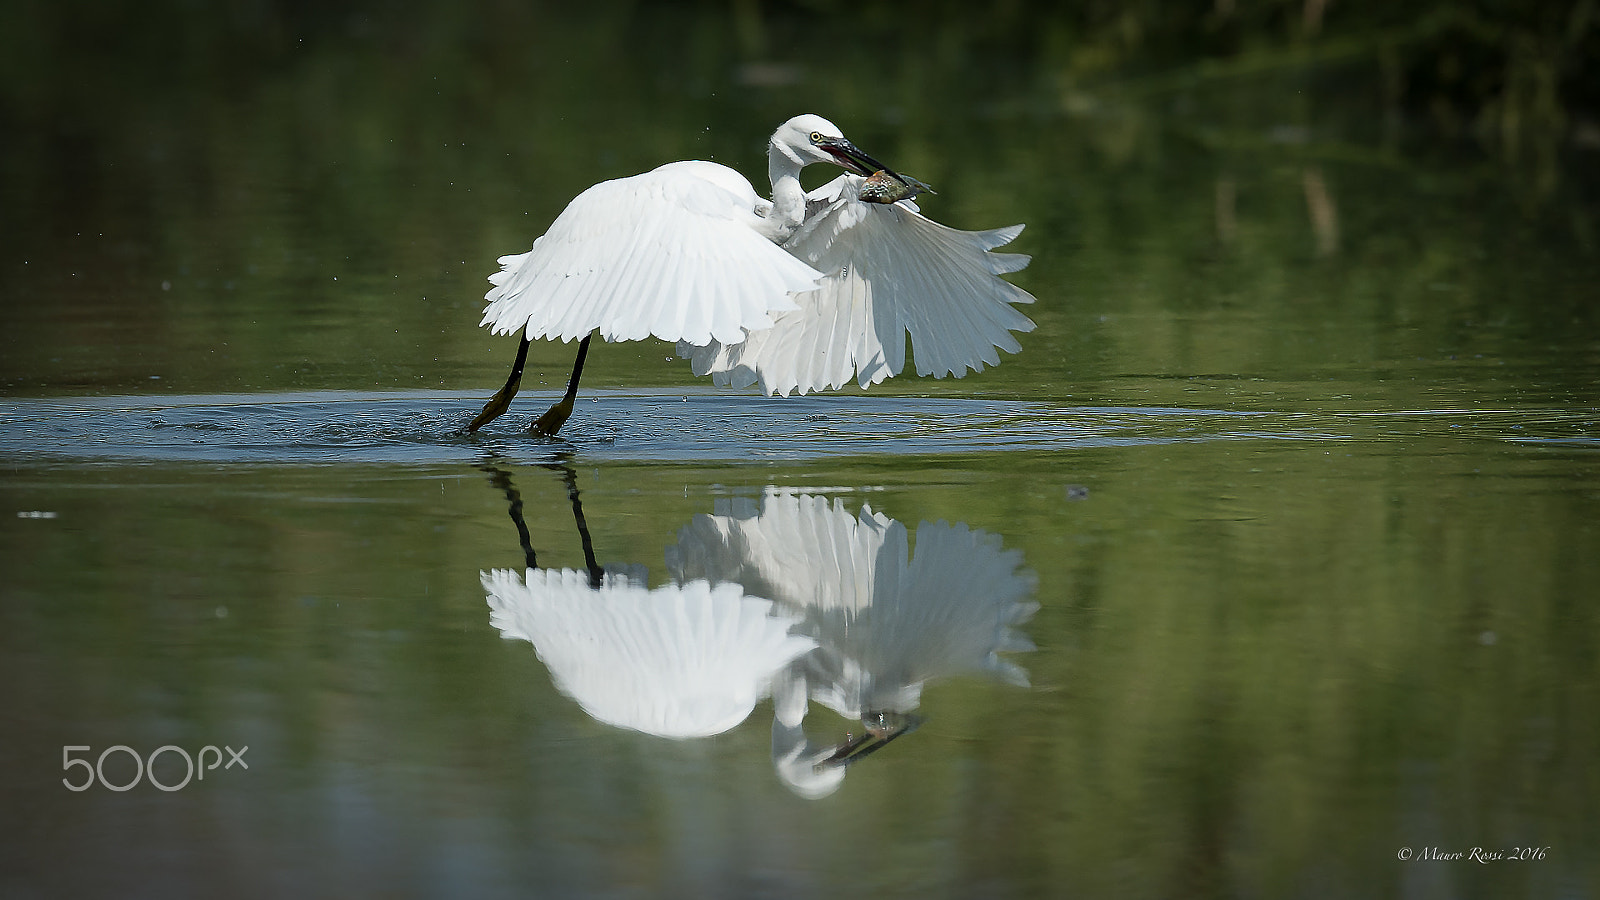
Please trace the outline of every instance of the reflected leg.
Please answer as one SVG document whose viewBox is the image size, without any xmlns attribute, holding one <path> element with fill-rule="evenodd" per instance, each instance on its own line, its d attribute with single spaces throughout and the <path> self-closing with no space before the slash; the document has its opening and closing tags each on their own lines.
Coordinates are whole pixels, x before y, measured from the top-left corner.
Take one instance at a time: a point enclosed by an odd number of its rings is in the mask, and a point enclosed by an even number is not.
<svg viewBox="0 0 1600 900">
<path fill-rule="evenodd" d="M 568 466 L 561 464 L 560 469 L 567 489 L 589 576 L 590 587 L 598 589 L 604 582 L 604 570 L 597 562 L 594 552 L 592 540 L 583 512 L 577 484 L 577 472 Z"/>
<path fill-rule="evenodd" d="M 596 559 L 591 535 L 583 512 L 577 480 L 577 472 L 565 462 L 546 464 L 545 468 L 560 472 L 567 492 L 579 537 L 591 587 L 598 588 L 603 584 L 605 572 Z M 516 528 L 524 555 L 526 568 L 539 569 L 535 551 L 531 544 L 531 537 L 524 515 L 524 505 L 520 492 L 515 487 L 510 473 L 491 463 L 478 466 L 489 475 L 491 485 L 502 491 L 508 502 L 508 513 Z"/>
<path fill-rule="evenodd" d="M 515 360 L 511 374 L 506 383 L 486 404 L 483 409 L 466 428 L 466 433 L 473 433 L 505 412 L 518 390 L 528 351 L 531 341 L 524 335 Z"/>
<path fill-rule="evenodd" d="M 531 544 L 531 537 L 523 513 L 524 506 L 520 493 L 513 485 L 510 473 L 493 465 L 481 465 L 479 468 L 488 473 L 492 485 L 503 492 L 509 504 L 509 514 L 517 530 L 521 547 L 525 555 L 525 564 L 527 569 L 538 569 L 538 564 L 535 551 Z"/>
</svg>

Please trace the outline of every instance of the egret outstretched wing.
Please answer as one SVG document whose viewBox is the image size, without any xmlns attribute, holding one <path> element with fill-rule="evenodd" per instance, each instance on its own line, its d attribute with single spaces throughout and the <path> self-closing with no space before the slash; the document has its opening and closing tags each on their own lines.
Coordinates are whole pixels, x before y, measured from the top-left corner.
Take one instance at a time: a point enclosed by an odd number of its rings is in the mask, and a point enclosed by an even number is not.
<svg viewBox="0 0 1600 900">
<path fill-rule="evenodd" d="M 696 375 L 712 374 L 718 383 L 739 386 L 759 383 L 764 393 L 783 394 L 844 386 L 854 376 L 864 388 L 899 373 L 905 366 L 905 339 L 909 333 L 919 375 L 958 376 L 999 362 L 998 350 L 1018 353 L 1020 346 L 1010 332 L 1030 332 L 1035 324 L 1011 305 L 1033 302 L 1033 296 L 998 276 L 1026 267 L 1028 255 L 990 252 L 1016 238 L 1023 226 L 976 232 L 954 230 L 924 217 L 911 200 L 882 205 L 858 200 L 862 177 L 846 174 L 809 194 L 805 222 L 783 246 L 795 256 L 827 275 L 817 288 L 795 296 L 796 309 L 775 315 L 772 328 L 746 330 L 741 341 L 679 342 L 679 354 L 692 360 Z"/>
<path fill-rule="evenodd" d="M 742 341 L 745 331 L 768 328 L 776 312 L 795 308 L 790 295 L 813 288 L 822 274 L 757 232 L 759 199 L 747 180 L 729 168 L 704 161 L 670 163 L 645 174 L 599 183 L 576 197 L 527 253 L 500 258 L 502 271 L 493 275 L 482 322 L 498 334 L 524 330 L 528 338 L 578 339 L 598 330 L 606 341 L 635 340 L 650 336 L 695 344 Z"/>
</svg>

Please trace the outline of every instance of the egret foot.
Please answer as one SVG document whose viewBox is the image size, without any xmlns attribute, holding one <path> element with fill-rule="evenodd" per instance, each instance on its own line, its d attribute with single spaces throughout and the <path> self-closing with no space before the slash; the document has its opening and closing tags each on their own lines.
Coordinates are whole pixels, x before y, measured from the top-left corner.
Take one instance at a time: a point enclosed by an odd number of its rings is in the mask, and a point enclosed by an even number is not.
<svg viewBox="0 0 1600 900">
<path fill-rule="evenodd" d="M 588 335 L 580 341 L 573 371 L 564 397 L 536 420 L 530 427 L 530 432 L 537 436 L 555 436 L 572 413 L 580 377 L 592 335 Z M 511 374 L 506 383 L 486 404 L 483 409 L 465 429 L 465 433 L 473 433 L 502 415 L 508 408 L 520 387 L 520 381 L 531 341 L 524 335 Z"/>
<path fill-rule="evenodd" d="M 483 409 L 466 428 L 467 433 L 473 433 L 500 416 L 508 409 L 511 401 L 520 387 L 520 376 L 510 381 L 487 402 Z"/>
<path fill-rule="evenodd" d="M 520 382 L 530 342 L 529 338 L 523 337 L 511 374 L 506 383 L 486 404 L 483 409 L 465 429 L 466 433 L 473 433 L 502 415 L 508 408 L 520 387 Z"/>
<path fill-rule="evenodd" d="M 587 335 L 580 341 L 577 352 L 574 367 L 564 397 L 530 425 L 530 433 L 536 436 L 554 437 L 570 416 L 573 410 L 579 382 L 592 335 Z"/>
<path fill-rule="evenodd" d="M 573 410 L 573 397 L 566 397 L 554 405 L 530 425 L 530 433 L 536 436 L 551 437 L 555 436 L 570 416 Z"/>
</svg>

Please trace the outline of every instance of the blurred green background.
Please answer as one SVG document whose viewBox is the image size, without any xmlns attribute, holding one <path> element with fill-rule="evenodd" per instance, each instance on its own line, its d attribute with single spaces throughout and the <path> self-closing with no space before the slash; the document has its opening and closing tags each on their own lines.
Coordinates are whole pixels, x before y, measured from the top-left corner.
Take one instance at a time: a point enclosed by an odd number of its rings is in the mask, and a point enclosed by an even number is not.
<svg viewBox="0 0 1600 900">
<path fill-rule="evenodd" d="M 863 147 L 941 188 L 927 212 L 957 228 L 1029 223 L 1016 248 L 1037 258 L 1016 280 L 1042 297 L 1029 349 L 982 387 L 1017 394 L 1065 379 L 1091 395 L 1118 394 L 1127 375 L 1290 374 L 1315 382 L 1362 363 L 1449 386 L 1514 347 L 1536 348 L 1542 363 L 1517 391 L 1594 401 L 1600 73 L 1595 5 L 1591 1 L 1538 3 L 1218 2 L 1213 3 L 779 4 L 533 4 L 7 3 L 0 18 L 0 176 L 4 181 L 0 390 L 15 393 L 493 386 L 512 348 L 474 328 L 495 257 L 522 250 L 582 187 L 681 158 L 714 158 L 761 179 L 763 140 L 776 123 L 801 110 L 828 115 Z M 654 343 L 596 353 L 590 384 L 688 383 L 687 367 Z M 570 350 L 539 345 L 534 368 L 558 384 Z"/>
</svg>

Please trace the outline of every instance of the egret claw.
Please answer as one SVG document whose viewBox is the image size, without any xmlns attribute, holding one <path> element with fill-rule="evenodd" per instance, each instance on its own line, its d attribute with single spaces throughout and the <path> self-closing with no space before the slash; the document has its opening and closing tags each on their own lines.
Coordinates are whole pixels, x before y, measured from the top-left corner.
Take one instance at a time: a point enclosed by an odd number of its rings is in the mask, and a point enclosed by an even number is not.
<svg viewBox="0 0 1600 900">
<path fill-rule="evenodd" d="M 509 407 L 511 401 L 520 387 L 520 378 L 509 382 L 486 403 L 483 409 L 466 428 L 466 433 L 473 433 L 502 415 Z"/>
<path fill-rule="evenodd" d="M 529 430 L 532 435 L 545 437 L 554 437 L 570 416 L 573 409 L 573 401 L 569 397 L 558 402 L 533 422 Z"/>
<path fill-rule="evenodd" d="M 483 409 L 465 429 L 465 433 L 471 434 L 493 421 L 505 412 L 520 388 L 520 380 L 525 366 L 527 354 L 531 341 L 524 335 L 509 377 L 505 384 L 485 405 Z"/>
</svg>

